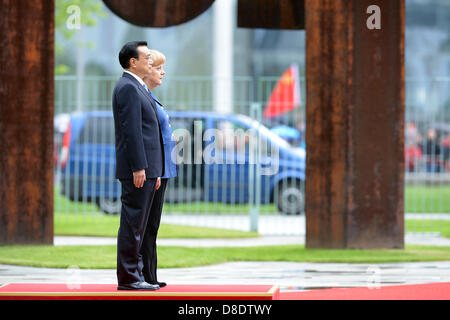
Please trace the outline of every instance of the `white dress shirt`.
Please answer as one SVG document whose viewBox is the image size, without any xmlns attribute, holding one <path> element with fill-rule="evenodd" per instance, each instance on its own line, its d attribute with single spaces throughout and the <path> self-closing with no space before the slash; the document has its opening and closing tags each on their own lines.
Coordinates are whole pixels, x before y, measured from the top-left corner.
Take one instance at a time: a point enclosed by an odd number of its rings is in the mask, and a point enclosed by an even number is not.
<svg viewBox="0 0 450 320">
<path fill-rule="evenodd" d="M 123 71 L 133 76 L 141 85 L 145 86 L 145 83 L 144 82 L 140 77 L 133 73 L 129 71 L 125 70 Z"/>
</svg>

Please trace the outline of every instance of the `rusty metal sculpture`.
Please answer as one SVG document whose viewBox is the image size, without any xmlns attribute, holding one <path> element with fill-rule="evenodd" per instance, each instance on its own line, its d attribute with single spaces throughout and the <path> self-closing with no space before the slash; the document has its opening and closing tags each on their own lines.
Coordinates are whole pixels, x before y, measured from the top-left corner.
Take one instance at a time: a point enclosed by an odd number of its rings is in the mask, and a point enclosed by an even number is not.
<svg viewBox="0 0 450 320">
<path fill-rule="evenodd" d="M 404 38 L 405 12 L 404 1 L 360 0 L 238 0 L 239 26 L 294 29 L 302 28 L 304 22 L 307 35 L 306 62 L 307 99 L 306 113 L 307 117 L 306 244 L 307 248 L 404 248 L 403 194 Z M 52 243 L 53 221 L 52 121 L 53 117 L 53 1 L 13 1 L 1 0 L 0 5 L 0 26 L 3 48 L 0 54 L 3 67 L 0 71 L 0 228 L 0 244 L 17 243 Z M 104 0 L 105 4 L 118 15 L 133 24 L 152 27 L 166 27 L 189 21 L 210 7 L 214 0 L 146 0 L 138 1 Z M 373 28 L 369 20 L 372 7 L 378 8 L 381 23 Z"/>
<path fill-rule="evenodd" d="M 138 26 L 151 27 L 167 27 L 181 24 L 193 19 L 202 13 L 210 7 L 214 0 L 141 0 L 137 1 L 121 0 L 104 0 L 105 5 L 118 16 L 127 21 Z"/>
<path fill-rule="evenodd" d="M 307 103 L 306 113 L 307 123 L 306 142 L 307 146 L 306 197 L 306 248 L 404 248 L 403 196 L 404 148 L 403 126 L 404 114 L 404 1 L 330 0 L 326 1 L 306 0 L 305 5 L 306 12 L 307 48 L 306 59 Z M 375 5 L 379 7 L 380 29 L 372 27 L 369 7 Z"/>
<path fill-rule="evenodd" d="M 304 14 L 304 0 L 267 0 L 263 1 L 257 0 L 238 0 L 238 18 L 237 22 L 239 27 L 250 28 L 284 29 L 305 29 Z"/>
</svg>

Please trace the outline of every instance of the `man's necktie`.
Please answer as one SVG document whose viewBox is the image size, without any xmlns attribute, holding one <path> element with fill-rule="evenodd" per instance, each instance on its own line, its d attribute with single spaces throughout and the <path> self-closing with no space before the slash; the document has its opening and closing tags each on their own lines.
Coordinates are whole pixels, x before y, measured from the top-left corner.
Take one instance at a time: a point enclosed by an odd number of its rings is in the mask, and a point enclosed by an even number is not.
<svg viewBox="0 0 450 320">
<path fill-rule="evenodd" d="M 144 82 L 143 86 L 146 90 L 147 91 L 148 91 L 152 98 L 157 102 L 158 102 L 158 104 L 162 105 L 159 101 L 153 94 L 149 88 L 147 87 L 145 83 Z"/>
<path fill-rule="evenodd" d="M 153 94 L 151 91 L 152 90 L 147 89 L 150 94 L 155 101 L 159 103 L 158 104 L 162 105 L 159 101 Z"/>
</svg>

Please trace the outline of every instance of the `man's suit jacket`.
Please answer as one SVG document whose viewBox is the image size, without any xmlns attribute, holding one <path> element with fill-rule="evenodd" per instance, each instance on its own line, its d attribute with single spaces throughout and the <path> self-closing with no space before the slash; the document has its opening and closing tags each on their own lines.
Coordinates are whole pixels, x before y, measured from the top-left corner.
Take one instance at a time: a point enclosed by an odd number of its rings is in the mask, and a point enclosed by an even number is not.
<svg viewBox="0 0 450 320">
<path fill-rule="evenodd" d="M 143 86 L 130 74 L 124 73 L 117 83 L 113 93 L 113 109 L 115 129 L 116 149 L 116 179 L 133 179 L 133 172 L 145 169 L 146 174 L 146 178 L 155 178 L 164 176 L 164 150 L 162 136 L 155 103 L 153 99 Z"/>
</svg>

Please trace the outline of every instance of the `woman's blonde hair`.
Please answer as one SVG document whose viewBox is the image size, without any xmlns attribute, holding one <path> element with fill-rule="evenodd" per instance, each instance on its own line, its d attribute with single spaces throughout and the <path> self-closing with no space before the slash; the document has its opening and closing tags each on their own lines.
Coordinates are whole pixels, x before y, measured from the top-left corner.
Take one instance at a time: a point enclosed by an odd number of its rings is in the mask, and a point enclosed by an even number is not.
<svg viewBox="0 0 450 320">
<path fill-rule="evenodd" d="M 160 52 L 156 50 L 151 49 L 153 50 L 150 50 L 150 54 L 153 61 L 153 66 L 159 66 L 165 63 L 166 59 L 163 53 Z"/>
</svg>

